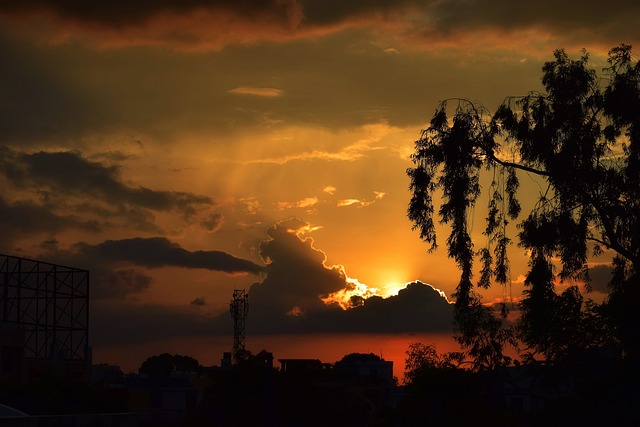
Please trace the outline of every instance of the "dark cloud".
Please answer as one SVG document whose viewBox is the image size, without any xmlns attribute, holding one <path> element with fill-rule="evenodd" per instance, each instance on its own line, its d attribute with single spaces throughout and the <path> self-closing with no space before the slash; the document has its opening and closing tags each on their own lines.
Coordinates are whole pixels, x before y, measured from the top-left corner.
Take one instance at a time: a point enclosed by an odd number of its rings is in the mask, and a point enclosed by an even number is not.
<svg viewBox="0 0 640 427">
<path fill-rule="evenodd" d="M 17 238 L 39 234 L 49 234 L 72 228 L 79 229 L 91 232 L 97 232 L 101 230 L 100 224 L 95 221 L 89 220 L 85 220 L 74 215 L 59 215 L 55 213 L 49 208 L 29 200 L 20 200 L 9 202 L 0 195 L 0 235 L 2 235 L 2 240 L 0 246 L 10 253 L 13 241 Z"/>
<path fill-rule="evenodd" d="M 265 17 L 286 22 L 295 7 L 296 1 L 262 0 L 183 0 L 178 2 L 173 0 L 137 0 L 122 2 L 106 0 L 94 0 L 89 4 L 81 0 L 62 1 L 58 0 L 25 0 L 17 2 L 3 2 L 0 6 L 0 12 L 7 13 L 17 13 L 43 9 L 51 11 L 63 18 L 90 23 L 95 23 L 116 28 L 143 24 L 150 19 L 161 14 L 188 14 L 199 9 L 206 9 L 223 11 L 242 16 L 265 19 Z"/>
<path fill-rule="evenodd" d="M 162 230 L 155 224 L 155 213 L 166 212 L 179 215 L 188 223 L 194 222 L 203 215 L 208 215 L 200 224 L 208 230 L 215 231 L 223 219 L 220 214 L 208 212 L 214 202 L 209 197 L 185 192 L 154 190 L 144 187 L 125 184 L 120 176 L 118 167 L 88 160 L 79 153 L 70 151 L 25 153 L 5 146 L 0 146 L 0 179 L 8 185 L 5 199 L 0 197 L 0 215 L 4 220 L 0 228 L 7 228 L 7 236 L 19 233 L 23 235 L 41 233 L 53 234 L 73 228 L 92 232 L 96 232 L 121 226 L 149 233 L 161 234 Z"/>
<path fill-rule="evenodd" d="M 311 238 L 303 238 L 298 235 L 299 230 L 309 224 L 299 219 L 291 219 L 286 221 L 278 222 L 266 231 L 269 238 L 260 244 L 260 254 L 267 265 L 266 269 L 267 275 L 262 283 L 254 284 L 251 288 L 252 301 L 256 301 L 256 310 L 266 310 L 283 314 L 288 312 L 297 306 L 304 311 L 322 309 L 326 306 L 320 298 L 344 288 L 346 284 L 346 276 L 342 268 L 325 266 L 326 255 L 322 251 L 315 249 Z"/>
<path fill-rule="evenodd" d="M 344 312 L 347 323 L 352 323 L 354 328 L 359 331 L 374 332 L 396 332 L 451 331 L 453 323 L 453 307 L 440 292 L 430 285 L 418 281 L 407 284 L 405 288 L 400 290 L 397 295 L 386 298 L 376 297 L 365 299 L 363 305 Z M 335 324 L 336 331 L 340 331 L 340 323 Z"/>
<path fill-rule="evenodd" d="M 201 225 L 210 231 L 218 231 L 222 225 L 223 221 L 223 217 L 221 213 L 215 212 L 208 216 L 205 220 L 201 221 Z"/>
<path fill-rule="evenodd" d="M 219 251 L 189 251 L 163 237 L 154 238 L 135 238 L 119 240 L 110 240 L 94 245 L 86 243 L 77 243 L 74 247 L 74 253 L 82 259 L 89 259 L 106 263 L 128 262 L 141 266 L 152 268 L 171 266 L 194 269 L 205 269 L 230 273 L 247 273 L 260 274 L 265 268 L 248 260 L 237 258 L 225 252 Z"/>
<path fill-rule="evenodd" d="M 422 3 L 431 3 L 425 1 L 399 0 L 401 1 L 387 0 L 374 0 L 370 1 L 366 0 L 349 1 L 335 0 L 302 0 L 303 10 L 305 18 L 307 24 L 318 25 L 330 25 L 369 15 L 386 15 L 395 10 L 402 10 L 405 5 L 418 5 Z"/>
<path fill-rule="evenodd" d="M 302 232 L 310 226 L 298 218 L 277 223 L 266 231 L 269 237 L 260 246 L 260 252 L 267 265 L 267 276 L 262 282 L 253 284 L 248 292 L 250 309 L 247 321 L 247 334 L 331 332 L 346 333 L 429 332 L 450 332 L 452 325 L 452 307 L 441 293 L 429 285 L 418 282 L 409 284 L 395 296 L 383 298 L 377 296 L 368 298 L 354 297 L 360 303 L 355 307 L 344 311 L 337 303 L 327 304 L 321 299 L 341 290 L 354 290 L 353 282 L 349 281 L 342 266 L 325 266 L 326 254 L 313 246 L 313 239 L 302 237 Z M 216 322 L 216 331 L 222 333 L 228 330 L 228 313 L 222 313 Z"/>
<path fill-rule="evenodd" d="M 0 6 L 0 15 L 21 18 L 36 11 L 45 11 L 57 17 L 63 25 L 71 23 L 87 32 L 109 29 L 113 35 L 135 28 L 145 28 L 157 18 L 168 17 L 188 19 L 203 10 L 215 24 L 215 16 L 220 16 L 220 31 L 228 30 L 229 21 L 238 25 L 233 33 L 222 36 L 205 31 L 196 25 L 180 29 L 184 34 L 163 35 L 164 28 L 157 28 L 148 31 L 159 33 L 149 37 L 132 36 L 142 43 L 165 39 L 166 42 L 197 45 L 207 38 L 216 38 L 215 48 L 230 42 L 243 42 L 243 33 L 252 33 L 249 42 L 273 39 L 288 40 L 313 34 L 325 34 L 351 26 L 380 26 L 381 21 L 390 21 L 394 29 L 403 28 L 412 37 L 421 34 L 428 40 L 437 40 L 463 32 L 522 29 L 546 29 L 554 36 L 570 40 L 574 38 L 591 39 L 596 35 L 601 40 L 606 37 L 613 44 L 636 41 L 635 18 L 640 12 L 640 5 L 635 0 L 615 0 L 608 2 L 597 0 L 585 0 L 579 3 L 547 0 L 527 0 L 514 2 L 510 0 L 358 0 L 352 1 L 330 0 L 241 0 L 189 0 L 178 2 L 170 0 L 139 0 L 124 2 L 102 0 L 92 1 L 89 7 L 84 1 L 27 0 L 18 2 L 3 2 Z M 203 22 L 194 19 L 201 27 Z"/>
<path fill-rule="evenodd" d="M 420 13 L 425 14 L 429 12 L 437 3 L 444 3 L 431 0 L 360 0 L 352 1 L 330 0 L 301 0 L 302 7 L 306 23 L 310 25 L 333 25 L 353 20 L 356 21 L 365 17 L 398 18 L 404 16 L 416 19 Z"/>
<path fill-rule="evenodd" d="M 104 0 L 92 1 L 89 6 L 85 1 L 26 0 L 17 2 L 3 2 L 0 6 L 0 13 L 7 14 L 47 10 L 66 20 L 97 24 L 106 27 L 120 28 L 140 25 L 159 15 L 187 15 L 198 10 L 231 14 L 248 20 L 278 22 L 283 26 L 291 25 L 291 17 L 301 12 L 304 17 L 304 23 L 309 26 L 324 26 L 376 17 L 411 20 L 441 32 L 447 32 L 455 28 L 471 29 L 491 26 L 509 28 L 528 26 L 544 26 L 566 31 L 578 27 L 587 27 L 614 30 L 613 23 L 618 19 L 628 22 L 638 15 L 640 6 L 633 0 L 617 0 L 606 2 L 595 0 L 583 0 L 580 4 L 547 0 L 528 0 L 515 2 L 508 0 L 448 0 L 444 1 L 428 0 L 360 0 L 352 1 L 330 0 L 303 0 L 299 2 L 276 0 L 188 0 L 177 2 L 170 0 L 138 0 L 123 2 Z"/>
<path fill-rule="evenodd" d="M 627 21 L 640 10 L 640 5 L 635 0 L 616 0 L 609 2 L 604 2 L 597 0 L 585 0 L 578 4 L 571 2 L 560 2 L 549 0 L 530 0 L 515 2 L 507 0 L 486 0 L 466 1 L 455 0 L 440 2 L 427 2 L 434 5 L 433 14 L 436 18 L 437 25 L 442 29 L 453 28 L 492 26 L 508 28 L 539 26 L 568 31 L 579 27 L 587 31 L 592 30 L 596 27 L 605 28 L 610 27 L 611 23 L 617 20 Z"/>
<path fill-rule="evenodd" d="M 78 153 L 68 151 L 56 152 L 16 153 L 5 147 L 1 150 L 0 171 L 17 187 L 35 186 L 41 190 L 46 188 L 57 193 L 70 194 L 100 199 L 109 203 L 122 204 L 141 207 L 158 211 L 165 211 L 176 209 L 188 216 L 195 213 L 194 205 L 212 204 L 212 200 L 208 197 L 182 192 L 156 191 L 143 187 L 133 187 L 125 185 L 120 179 L 117 167 L 87 160 Z"/>
<path fill-rule="evenodd" d="M 123 299 L 132 295 L 140 293 L 148 288 L 152 282 L 152 278 L 134 269 L 126 269 L 114 271 L 106 269 L 91 270 L 91 293 L 93 298 L 104 299 L 109 299 L 114 298 L 119 299 Z"/>
<path fill-rule="evenodd" d="M 199 306 L 203 306 L 207 305 L 206 301 L 204 297 L 198 297 L 191 301 L 191 305 Z"/>
<path fill-rule="evenodd" d="M 609 2 L 603 2 L 599 0 L 586 0 L 579 3 L 547 0 L 527 0 L 514 2 L 510 0 L 447 0 L 443 1 L 429 0 L 361 0 L 348 2 L 337 0 L 302 0 L 303 11 L 307 24 L 323 26 L 353 21 L 361 21 L 365 18 L 385 19 L 409 23 L 414 34 L 423 34 L 427 40 L 451 36 L 458 32 L 466 32 L 480 30 L 507 30 L 533 28 L 542 28 L 565 37 L 575 33 L 586 42 L 593 33 L 601 39 L 605 37 L 614 44 L 635 41 L 638 37 L 635 27 L 635 17 L 640 14 L 640 3 L 634 0 L 616 0 Z"/>
<path fill-rule="evenodd" d="M 110 240 L 94 245 L 82 242 L 76 244 L 69 250 L 60 249 L 56 240 L 50 239 L 39 246 L 44 251 L 38 255 L 39 259 L 56 264 L 70 265 L 90 271 L 91 277 L 91 295 L 93 300 L 127 300 L 139 298 L 153 283 L 152 276 L 135 267 L 154 268 L 169 266 L 193 269 L 197 268 L 228 273 L 246 273 L 259 274 L 265 268 L 250 261 L 238 258 L 221 251 L 189 251 L 165 238 L 134 238 L 122 240 Z M 198 305 L 197 300 L 191 303 Z"/>
</svg>

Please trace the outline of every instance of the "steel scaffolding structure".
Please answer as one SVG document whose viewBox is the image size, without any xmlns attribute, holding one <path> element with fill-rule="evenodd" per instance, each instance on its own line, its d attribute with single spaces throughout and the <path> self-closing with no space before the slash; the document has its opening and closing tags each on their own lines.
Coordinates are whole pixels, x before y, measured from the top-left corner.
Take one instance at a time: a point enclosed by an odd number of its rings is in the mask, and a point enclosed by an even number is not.
<svg viewBox="0 0 640 427">
<path fill-rule="evenodd" d="M 17 325 L 24 333 L 24 358 L 36 359 L 69 360 L 90 361 L 91 356 L 88 339 L 89 315 L 89 271 L 23 258 L 0 254 L 0 322 Z"/>
<path fill-rule="evenodd" d="M 245 322 L 248 312 L 248 294 L 243 290 L 239 290 L 235 289 L 233 293 L 233 299 L 230 305 L 230 311 L 234 321 L 234 342 L 232 354 L 233 362 L 237 364 L 243 360 L 245 355 Z"/>
</svg>

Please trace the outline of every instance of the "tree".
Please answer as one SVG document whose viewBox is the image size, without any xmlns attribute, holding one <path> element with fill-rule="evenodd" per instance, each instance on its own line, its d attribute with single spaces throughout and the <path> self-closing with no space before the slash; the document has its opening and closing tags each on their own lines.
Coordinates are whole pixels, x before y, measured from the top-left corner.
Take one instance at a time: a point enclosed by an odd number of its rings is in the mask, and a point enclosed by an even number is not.
<svg viewBox="0 0 640 427">
<path fill-rule="evenodd" d="M 186 373 L 190 372 L 194 373 L 198 373 L 200 369 L 200 365 L 197 360 L 189 356 L 177 355 L 179 354 L 172 355 L 168 353 L 164 353 L 159 355 L 155 355 L 148 358 L 143 362 L 138 370 L 139 373 L 151 376 L 169 376 L 175 372 Z"/>
<path fill-rule="evenodd" d="M 547 183 L 532 209 L 518 225 L 518 241 L 530 257 L 518 336 L 530 349 L 551 358 L 563 355 L 568 333 L 588 332 L 587 342 L 572 343 L 586 348 L 615 342 L 627 357 L 640 358 L 639 315 L 635 307 L 640 296 L 640 151 L 640 66 L 628 45 L 621 45 L 609 51 L 608 66 L 599 74 L 589 66 L 589 55 L 585 50 L 579 59 L 570 59 L 563 49 L 554 51 L 554 60 L 544 63 L 542 81 L 545 91 L 506 99 L 492 116 L 482 105 L 462 99 L 444 101 L 438 107 L 428 127 L 415 143 L 414 167 L 407 169 L 412 197 L 408 207 L 408 216 L 432 252 L 437 248 L 434 199 L 436 191 L 442 190 L 442 203 L 438 212 L 441 223 L 450 225 L 451 230 L 446 242 L 449 256 L 455 260 L 462 274 L 455 293 L 457 330 L 462 334 L 459 341 L 468 348 L 474 344 L 473 336 L 487 332 L 486 328 L 472 326 L 481 324 L 487 313 L 479 307 L 475 287 L 488 288 L 493 281 L 504 285 L 509 279 L 508 247 L 512 241 L 507 225 L 522 214 L 518 199 L 519 173 L 534 174 Z M 557 296 L 555 280 L 577 279 L 589 281 L 587 261 L 590 255 L 612 254 L 612 272 L 608 298 L 603 305 L 586 304 L 575 288 Z M 467 225 L 468 218 L 483 190 L 488 196 L 485 233 L 489 245 L 476 251 Z M 489 187 L 484 190 L 480 183 L 483 169 L 492 177 Z M 472 283 L 475 259 L 481 263 L 479 280 Z M 487 347 L 508 341 L 497 334 Z M 456 104 L 452 119 L 448 115 L 451 101 Z M 596 318 L 600 327 L 585 329 Z"/>
<path fill-rule="evenodd" d="M 405 383 L 413 383 L 416 379 L 427 371 L 440 370 L 449 370 L 458 368 L 462 363 L 463 354 L 456 352 L 452 352 L 441 355 L 438 353 L 434 344 L 424 344 L 419 342 L 415 342 L 410 344 L 406 354 L 404 380 Z"/>
</svg>

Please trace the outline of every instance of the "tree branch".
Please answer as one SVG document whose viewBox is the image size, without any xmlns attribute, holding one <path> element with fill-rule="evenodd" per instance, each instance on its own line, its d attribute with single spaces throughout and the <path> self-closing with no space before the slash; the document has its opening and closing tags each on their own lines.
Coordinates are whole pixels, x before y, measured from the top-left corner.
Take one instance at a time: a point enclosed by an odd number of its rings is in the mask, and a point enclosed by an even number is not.
<svg viewBox="0 0 640 427">
<path fill-rule="evenodd" d="M 551 174 L 546 171 L 537 169 L 524 165 L 507 161 L 501 160 L 495 156 L 493 152 L 489 152 L 485 151 L 486 155 L 491 159 L 501 165 L 507 167 L 511 167 L 517 169 L 523 170 L 529 172 L 542 176 L 550 176 Z"/>
</svg>

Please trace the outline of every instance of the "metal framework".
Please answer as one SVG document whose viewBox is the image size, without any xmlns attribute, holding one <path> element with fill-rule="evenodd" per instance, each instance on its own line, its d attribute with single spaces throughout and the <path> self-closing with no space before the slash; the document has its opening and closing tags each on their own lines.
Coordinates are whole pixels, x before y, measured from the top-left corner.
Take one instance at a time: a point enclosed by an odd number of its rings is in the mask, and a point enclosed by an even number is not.
<svg viewBox="0 0 640 427">
<path fill-rule="evenodd" d="M 89 271 L 70 267 L 0 254 L 0 322 L 15 324 L 23 330 L 25 339 L 24 358 L 41 359 L 72 360 L 89 361 L 91 356 L 88 339 L 89 315 Z"/>
<path fill-rule="evenodd" d="M 243 360 L 245 353 L 245 322 L 248 312 L 248 294 L 243 290 L 236 289 L 233 293 L 233 299 L 230 305 L 230 311 L 234 321 L 234 343 L 232 353 L 233 362 L 237 364 Z"/>
</svg>

